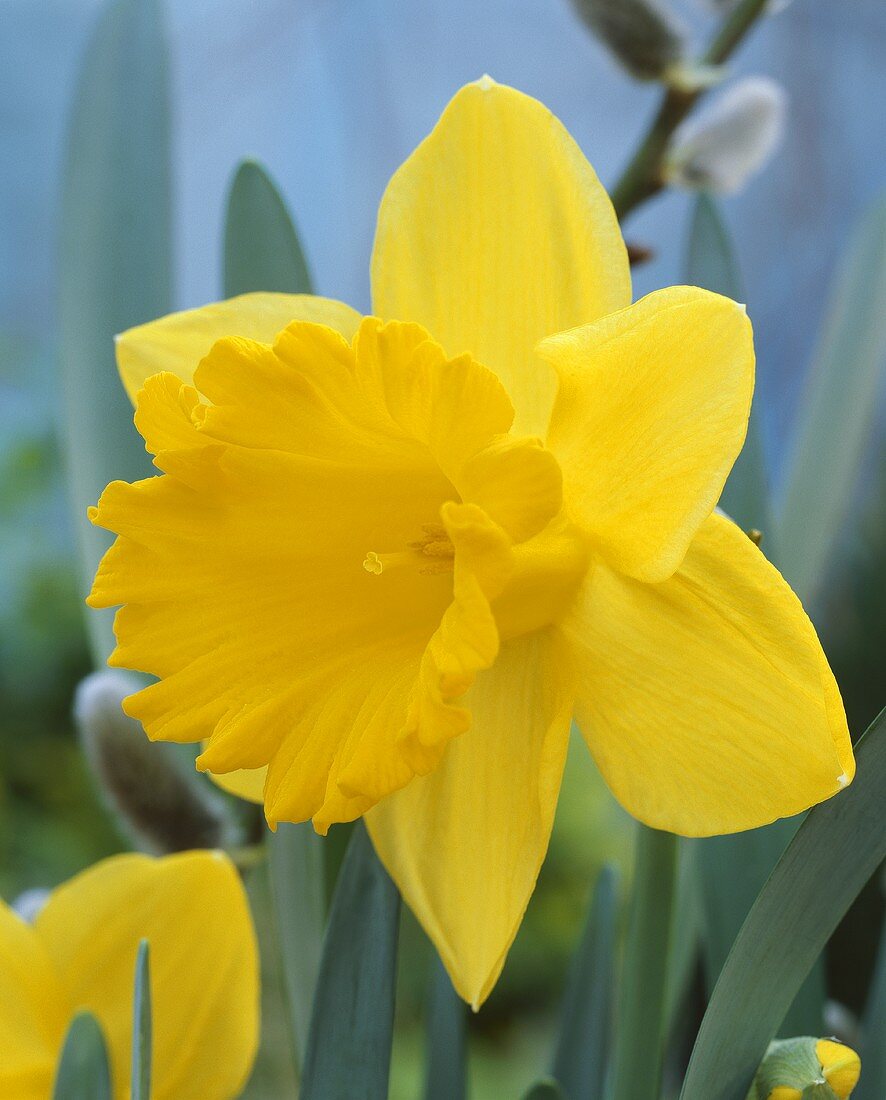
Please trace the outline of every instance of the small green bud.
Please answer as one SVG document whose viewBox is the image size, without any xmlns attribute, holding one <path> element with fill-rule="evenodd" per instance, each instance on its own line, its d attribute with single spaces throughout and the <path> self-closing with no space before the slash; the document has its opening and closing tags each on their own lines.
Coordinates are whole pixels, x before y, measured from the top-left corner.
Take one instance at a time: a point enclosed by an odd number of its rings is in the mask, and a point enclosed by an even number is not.
<svg viewBox="0 0 886 1100">
<path fill-rule="evenodd" d="M 581 18 L 606 46 L 629 73 L 641 80 L 653 80 L 666 79 L 666 73 L 681 70 L 684 64 L 685 38 L 682 29 L 669 9 L 657 0 L 573 0 L 575 8 Z"/>
<path fill-rule="evenodd" d="M 122 700 L 143 686 L 137 678 L 114 669 L 91 674 L 80 683 L 75 696 L 74 717 L 86 755 L 107 804 L 136 845 L 156 855 L 197 848 L 222 848 L 237 842 L 222 799 L 195 777 L 188 775 L 178 758 L 176 748 L 170 744 L 149 742 L 139 722 L 123 713 Z"/>
<path fill-rule="evenodd" d="M 776 1041 L 769 1045 L 767 1054 L 758 1071 L 747 1100 L 848 1100 L 858 1081 L 860 1073 L 860 1059 L 854 1051 L 835 1040 L 801 1037 Z"/>
</svg>

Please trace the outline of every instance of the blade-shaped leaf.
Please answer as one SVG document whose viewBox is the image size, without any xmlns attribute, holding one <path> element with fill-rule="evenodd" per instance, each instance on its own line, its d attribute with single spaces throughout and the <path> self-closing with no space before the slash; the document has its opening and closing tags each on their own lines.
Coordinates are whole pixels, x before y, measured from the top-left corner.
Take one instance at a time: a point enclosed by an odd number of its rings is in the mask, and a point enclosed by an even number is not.
<svg viewBox="0 0 886 1100">
<path fill-rule="evenodd" d="M 300 1100 L 353 1100 L 357 1081 L 361 1100 L 387 1100 L 393 1030 L 396 962 L 400 907 L 399 893 L 379 861 L 362 821 L 355 829 L 338 879 L 324 942 L 322 961 L 315 995 Z"/>
<path fill-rule="evenodd" d="M 152 1048 L 152 1010 L 150 980 L 150 959 L 148 940 L 142 940 L 139 945 L 136 965 L 134 991 L 131 1075 L 131 1100 L 150 1100 L 151 1090 Z"/>
<path fill-rule="evenodd" d="M 224 290 L 227 297 L 258 290 L 294 293 L 311 293 L 311 280 L 299 239 L 284 201 L 263 166 L 253 160 L 245 160 L 238 168 L 229 192 L 224 241 Z"/>
<path fill-rule="evenodd" d="M 169 312 L 172 301 L 170 142 L 167 53 L 160 0 L 116 0 L 103 9 L 85 57 L 70 126 L 62 195 L 60 255 L 61 364 L 69 478 L 86 587 L 111 536 L 89 525 L 85 514 L 109 481 L 119 478 L 132 481 L 148 476 L 153 470 L 132 423 L 133 411 L 116 372 L 113 336 L 126 328 Z M 112 612 L 92 611 L 87 618 L 94 658 L 102 666 L 113 645 Z"/>
<path fill-rule="evenodd" d="M 270 851 L 270 873 L 284 981 L 289 1011 L 296 1071 L 303 1064 L 308 1037 L 314 992 L 320 967 L 325 913 L 323 842 L 308 822 L 300 824 L 281 823 L 268 840 Z"/>
<path fill-rule="evenodd" d="M 294 1067 L 297 1073 L 304 1061 L 314 992 L 320 965 L 325 914 L 325 872 L 322 840 L 309 824 L 281 824 L 270 837 L 270 876 L 288 1010 Z M 227 296 L 259 290 L 310 293 L 311 287 L 297 235 L 281 196 L 261 165 L 248 160 L 239 166 L 229 192 L 225 222 L 224 257 L 224 287 Z"/>
<path fill-rule="evenodd" d="M 795 994 L 842 917 L 886 855 L 886 819 L 881 811 L 886 787 L 886 712 L 881 713 L 857 747 L 857 776 L 849 789 L 811 810 L 758 897 L 734 945 L 713 994 L 696 1041 L 680 1100 L 743 1100 L 759 1064 Z"/>
<path fill-rule="evenodd" d="M 886 362 L 886 198 L 882 198 L 862 219 L 851 239 L 827 311 L 788 460 L 784 495 L 778 528 L 781 570 L 805 602 L 815 598 L 852 497 L 876 412 L 876 397 Z"/>
<path fill-rule="evenodd" d="M 107 1048 L 102 1030 L 96 1018 L 88 1011 L 82 1011 L 76 1015 L 69 1028 L 63 1045 L 53 1090 L 53 1100 L 112 1100 L 112 1089 Z"/>
<path fill-rule="evenodd" d="M 629 907 L 629 919 L 619 986 L 619 1000 L 613 1061 L 613 1100 L 656 1100 L 660 1094 L 662 1061 L 665 1036 L 665 1002 L 677 867 L 677 837 L 637 823 L 634 878 Z"/>
<path fill-rule="evenodd" d="M 853 1094 L 854 1100 L 879 1100 L 886 1095 L 886 923 L 884 923 L 879 946 L 877 961 L 862 1022 L 862 1039 L 860 1050 L 863 1072 L 856 1090 Z"/>
<path fill-rule="evenodd" d="M 427 1036 L 428 1052 L 424 1094 L 425 1100 L 464 1100 L 467 1094 L 467 1058 L 466 1005 L 456 993 L 443 964 L 435 953 L 434 964 L 429 993 L 428 1026 Z"/>
<path fill-rule="evenodd" d="M 613 1019 L 615 966 L 618 908 L 618 877 L 616 868 L 608 864 L 599 873 L 581 941 L 573 959 L 567 982 L 552 1073 L 567 1095 L 576 1099 L 602 1095 L 605 1083 Z"/>
<path fill-rule="evenodd" d="M 686 264 L 686 282 L 740 301 L 745 299 L 734 249 L 715 200 L 706 194 L 700 194 L 696 200 L 690 227 Z M 744 530 L 755 528 L 763 532 L 768 556 L 773 557 L 772 539 L 774 534 L 770 514 L 768 482 L 759 419 L 759 400 L 754 400 L 745 445 L 728 479 L 719 504 Z"/>
</svg>

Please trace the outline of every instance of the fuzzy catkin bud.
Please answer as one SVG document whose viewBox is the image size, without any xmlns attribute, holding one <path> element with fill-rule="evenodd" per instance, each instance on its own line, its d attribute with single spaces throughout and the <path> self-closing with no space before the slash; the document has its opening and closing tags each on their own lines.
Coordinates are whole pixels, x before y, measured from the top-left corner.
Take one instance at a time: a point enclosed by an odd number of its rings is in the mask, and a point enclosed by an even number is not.
<svg viewBox="0 0 886 1100">
<path fill-rule="evenodd" d="M 655 80 L 665 78 L 668 71 L 680 66 L 684 58 L 685 42 L 683 32 L 672 13 L 657 0 L 573 0 L 575 8 L 581 18 L 608 48 L 625 69 L 640 80 Z"/>
<path fill-rule="evenodd" d="M 746 1100 L 848 1100 L 858 1081 L 861 1067 L 858 1055 L 850 1048 L 834 1040 L 800 1037 L 771 1043 Z"/>
<path fill-rule="evenodd" d="M 772 155 L 782 139 L 787 108 L 787 96 L 779 84 L 767 78 L 751 77 L 738 82 L 719 96 L 708 109 L 691 118 L 678 129 L 673 138 L 666 158 L 665 173 L 668 182 L 689 189 L 728 194 L 738 191 L 752 175 L 761 169 Z"/>
<path fill-rule="evenodd" d="M 149 742 L 140 724 L 122 712 L 122 700 L 142 686 L 136 678 L 114 669 L 90 674 L 79 685 L 75 696 L 74 716 L 84 750 L 105 800 L 136 845 L 156 855 L 197 848 L 222 848 L 234 840 L 222 800 L 184 772 L 171 745 Z"/>
</svg>

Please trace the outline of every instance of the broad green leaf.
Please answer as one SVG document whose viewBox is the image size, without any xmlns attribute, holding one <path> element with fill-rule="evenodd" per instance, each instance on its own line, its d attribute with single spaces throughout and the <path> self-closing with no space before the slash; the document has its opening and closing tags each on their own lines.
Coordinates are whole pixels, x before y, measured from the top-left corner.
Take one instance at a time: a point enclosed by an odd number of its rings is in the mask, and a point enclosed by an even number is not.
<svg viewBox="0 0 886 1100">
<path fill-rule="evenodd" d="M 323 842 L 309 824 L 281 824 L 269 838 L 271 886 L 288 1009 L 294 1068 L 297 1074 L 304 1061 L 315 985 L 320 964 L 326 904 Z M 226 296 L 260 290 L 310 293 L 311 287 L 298 239 L 281 196 L 261 166 L 248 160 L 239 166 L 229 193 L 225 222 L 224 255 L 224 284 Z"/>
<path fill-rule="evenodd" d="M 665 1029 L 665 1001 L 677 868 L 677 839 L 674 835 L 649 828 L 638 822 L 633 886 L 630 899 L 628 927 L 620 979 L 613 1073 L 613 1100 L 659 1100 Z"/>
<path fill-rule="evenodd" d="M 796 819 L 738 835 L 714 838 L 698 843 L 697 858 L 703 925 L 704 970 L 708 991 L 712 990 L 733 942 L 757 894 L 798 826 Z M 772 515 L 760 425 L 759 400 L 754 401 L 745 444 L 721 496 L 721 507 L 744 529 L 756 528 L 763 533 L 763 548 L 768 558 L 779 566 L 779 545 Z M 742 302 L 744 295 L 736 254 L 716 201 L 704 193 L 696 199 L 690 228 L 686 267 L 686 281 Z M 824 970 L 820 963 L 802 989 L 786 1023 L 793 1033 L 816 1032 L 820 1029 L 824 999 Z"/>
<path fill-rule="evenodd" d="M 334 895 L 324 943 L 322 961 L 315 995 L 300 1100 L 351 1100 L 358 1094 L 361 1100 L 387 1100 L 393 1026 L 397 947 L 400 907 L 399 893 L 376 855 L 363 822 L 358 823 L 353 833 Z"/>
<path fill-rule="evenodd" d="M 153 469 L 132 423 L 133 411 L 117 375 L 113 336 L 129 327 L 169 312 L 172 304 L 170 141 L 167 49 L 160 0 L 116 0 L 104 7 L 86 53 L 74 102 L 62 188 L 60 257 L 60 353 L 69 478 L 85 588 L 111 538 L 88 523 L 85 512 L 112 479 L 138 480 L 149 475 Z M 86 617 L 94 658 L 102 666 L 113 645 L 112 611 L 91 611 Z"/>
<path fill-rule="evenodd" d="M 715 199 L 705 194 L 700 194 L 695 202 L 689 233 L 685 278 L 687 283 L 721 294 L 740 302 L 744 300 L 744 293 L 734 249 Z M 745 444 L 721 495 L 720 506 L 744 529 L 756 528 L 763 533 L 767 556 L 773 557 L 773 526 L 770 513 L 769 494 L 759 415 L 759 399 L 754 400 Z"/>
<path fill-rule="evenodd" d="M 152 1046 L 152 1009 L 150 979 L 150 957 L 148 940 L 140 940 L 136 964 L 133 1007 L 132 1054 L 131 1067 L 131 1100 L 150 1100 L 151 1092 Z"/>
<path fill-rule="evenodd" d="M 882 813 L 886 776 L 886 711 L 882 712 L 856 747 L 857 774 L 851 787 L 811 810 L 759 895 L 727 959 L 699 1031 L 682 1090 L 681 1100 L 744 1100 L 755 1073 L 790 1004 L 833 931 L 859 892 L 886 856 L 886 818 Z"/>
<path fill-rule="evenodd" d="M 861 1040 L 860 1051 L 863 1071 L 858 1085 L 853 1095 L 853 1100 L 882 1100 L 886 1095 L 886 922 L 884 922 L 875 970 L 872 979 L 861 1027 Z"/>
<path fill-rule="evenodd" d="M 467 1041 L 465 1004 L 455 991 L 443 964 L 435 953 L 429 993 L 427 1040 L 428 1050 L 424 1096 L 425 1100 L 464 1100 L 467 1094 Z"/>
<path fill-rule="evenodd" d="M 100 1025 L 95 1017 L 87 1011 L 81 1011 L 75 1016 L 66 1035 L 57 1070 L 52 1096 L 54 1100 L 112 1100 L 112 1088 L 108 1056 L 105 1039 Z"/>
<path fill-rule="evenodd" d="M 615 868 L 609 864 L 601 870 L 595 887 L 582 938 L 572 961 L 565 992 L 552 1074 L 568 1096 L 577 1098 L 602 1095 L 606 1077 L 614 1011 L 615 959 L 617 940 L 618 900 L 618 876 Z"/>
<path fill-rule="evenodd" d="M 300 243 L 284 201 L 263 166 L 253 160 L 245 160 L 237 169 L 228 197 L 224 244 L 224 294 L 229 297 L 256 290 L 296 293 L 312 293 L 311 280 Z"/>
<path fill-rule="evenodd" d="M 567 1095 L 560 1087 L 556 1080 L 552 1079 L 544 1079 L 534 1084 L 524 1095 L 523 1100 L 568 1100 Z"/>
<path fill-rule="evenodd" d="M 296 1071 L 303 1065 L 308 1037 L 314 993 L 320 966 L 325 915 L 325 899 L 323 841 L 307 822 L 299 824 L 281 823 L 268 839 L 270 859 L 270 877 L 292 1036 L 293 1053 Z"/>
<path fill-rule="evenodd" d="M 804 601 L 815 599 L 852 498 L 875 417 L 877 395 L 886 362 L 886 196 L 864 215 L 852 236 L 826 313 L 786 466 L 785 489 L 778 528 L 781 570 Z"/>
</svg>

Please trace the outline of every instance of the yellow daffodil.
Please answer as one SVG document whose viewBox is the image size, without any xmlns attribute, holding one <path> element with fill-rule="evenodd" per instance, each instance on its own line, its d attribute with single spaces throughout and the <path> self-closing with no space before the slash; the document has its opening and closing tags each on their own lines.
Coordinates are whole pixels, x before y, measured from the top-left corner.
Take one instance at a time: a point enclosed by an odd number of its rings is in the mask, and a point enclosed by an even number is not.
<svg viewBox="0 0 886 1100">
<path fill-rule="evenodd" d="M 153 1100 L 227 1100 L 239 1095 L 253 1063 L 258 1038 L 258 986 L 256 945 L 245 894 L 234 866 L 219 852 L 191 852 L 157 859 L 139 855 L 123 855 L 100 862 L 54 891 L 31 926 L 0 902 L 0 1096 L 13 1100 L 44 1100 L 51 1095 L 56 1067 L 68 1027 L 78 1010 L 89 1010 L 97 1018 L 106 1038 L 116 1099 L 128 1098 L 135 964 L 140 939 L 149 940 L 153 1025 Z"/>
<path fill-rule="evenodd" d="M 849 783 L 854 767 L 840 696 L 812 626 L 791 590 L 746 535 L 713 509 L 745 436 L 754 371 L 751 329 L 742 306 L 686 286 L 656 292 L 632 305 L 628 258 L 609 199 L 575 143 L 542 104 L 486 78 L 458 92 L 435 129 L 394 176 L 381 204 L 372 267 L 374 317 L 322 298 L 258 293 L 162 319 L 123 334 L 117 348 L 122 378 L 137 407 L 136 422 L 163 477 L 108 487 L 91 518 L 120 536 L 101 564 L 89 602 L 118 606 L 113 663 L 153 673 L 160 681 L 127 700 L 151 738 L 207 742 L 198 765 L 264 800 L 268 821 L 312 819 L 319 830 L 364 813 L 378 853 L 439 950 L 461 995 L 476 1005 L 488 995 L 516 932 L 548 844 L 573 714 L 613 793 L 634 816 L 658 828 L 699 836 L 749 828 L 801 811 Z"/>
</svg>

